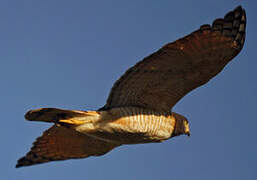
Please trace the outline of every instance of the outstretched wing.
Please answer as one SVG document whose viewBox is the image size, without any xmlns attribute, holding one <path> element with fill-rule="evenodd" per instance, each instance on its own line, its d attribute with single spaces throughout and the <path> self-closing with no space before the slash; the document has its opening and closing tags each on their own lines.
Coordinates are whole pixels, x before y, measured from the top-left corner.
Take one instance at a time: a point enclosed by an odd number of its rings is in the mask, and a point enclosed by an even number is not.
<svg viewBox="0 0 257 180">
<path fill-rule="evenodd" d="M 52 161 L 62 160 L 74 158 L 85 158 L 89 156 L 99 156 L 104 154 L 108 152 L 119 145 L 97 139 L 78 132 L 72 129 L 57 125 L 55 125 L 45 131 L 41 137 L 37 138 L 33 145 L 31 149 L 25 156 L 18 160 L 16 167 L 28 166 L 47 162 Z"/>
<path fill-rule="evenodd" d="M 185 95 L 192 90 L 204 84 L 221 71 L 227 63 L 235 57 L 239 53 L 243 46 L 245 38 L 246 17 L 244 9 L 240 6 L 225 15 L 224 19 L 217 19 L 213 22 L 212 26 L 208 25 L 204 25 L 198 30 L 185 37 L 174 42 L 166 45 L 156 52 L 144 59 L 126 72 L 114 85 L 110 93 L 106 105 L 102 108 L 105 109 L 121 106 L 139 106 L 149 108 L 158 111 L 168 111 Z"/>
</svg>

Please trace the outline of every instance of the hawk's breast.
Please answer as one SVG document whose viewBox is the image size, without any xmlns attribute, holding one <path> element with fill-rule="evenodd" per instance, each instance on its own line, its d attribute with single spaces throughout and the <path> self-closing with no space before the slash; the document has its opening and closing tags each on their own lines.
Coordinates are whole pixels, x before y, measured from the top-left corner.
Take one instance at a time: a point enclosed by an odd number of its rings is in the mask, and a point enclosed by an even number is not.
<svg viewBox="0 0 257 180">
<path fill-rule="evenodd" d="M 116 141 L 127 144 L 143 143 L 152 142 L 157 142 L 165 140 L 171 137 L 172 132 L 174 131 L 175 121 L 171 113 L 157 112 L 147 109 L 135 107 L 123 107 L 119 108 L 114 108 L 108 111 L 101 111 L 101 118 L 98 122 L 96 126 L 97 132 L 96 134 L 104 138 Z"/>
</svg>

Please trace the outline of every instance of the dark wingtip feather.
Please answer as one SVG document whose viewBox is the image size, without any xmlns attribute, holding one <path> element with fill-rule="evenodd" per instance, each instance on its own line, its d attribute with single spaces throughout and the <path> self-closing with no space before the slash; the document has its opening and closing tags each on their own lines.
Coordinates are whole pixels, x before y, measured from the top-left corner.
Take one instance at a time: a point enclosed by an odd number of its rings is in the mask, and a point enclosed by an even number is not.
<svg viewBox="0 0 257 180">
<path fill-rule="evenodd" d="M 32 165 L 44 163 L 53 160 L 50 157 L 38 156 L 35 152 L 31 151 L 30 152 L 26 154 L 27 155 L 21 158 L 17 161 L 16 168 L 19 168 L 25 166 L 30 166 Z"/>
<path fill-rule="evenodd" d="M 24 166 L 28 166 L 34 163 L 31 162 L 31 161 L 24 156 L 24 157 L 21 158 L 17 161 L 16 168 L 19 168 Z"/>
<path fill-rule="evenodd" d="M 231 11 L 224 16 L 224 21 L 222 33 L 226 36 L 232 37 L 235 41 L 237 46 L 241 48 L 243 47 L 244 42 L 245 38 L 246 24 L 246 15 L 245 10 L 241 7 L 243 6 L 238 6 L 232 11 Z"/>
<path fill-rule="evenodd" d="M 17 162 L 17 163 L 15 167 L 18 168 L 22 167 L 23 166 L 27 166 L 25 165 L 31 164 L 31 163 L 27 161 L 25 157 L 20 158 Z"/>
</svg>

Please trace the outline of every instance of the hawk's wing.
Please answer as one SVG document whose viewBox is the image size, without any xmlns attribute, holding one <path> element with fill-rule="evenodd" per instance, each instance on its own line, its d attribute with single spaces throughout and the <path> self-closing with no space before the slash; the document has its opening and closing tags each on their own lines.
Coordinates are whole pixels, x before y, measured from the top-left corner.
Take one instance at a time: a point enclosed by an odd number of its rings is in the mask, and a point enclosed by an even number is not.
<svg viewBox="0 0 257 180">
<path fill-rule="evenodd" d="M 243 46 L 245 38 L 246 17 L 244 9 L 240 6 L 230 12 L 222 19 L 217 19 L 213 22 L 212 26 L 208 25 L 204 25 L 198 30 L 185 37 L 174 42 L 166 45 L 156 52 L 144 59 L 126 72 L 114 85 L 110 93 L 106 105 L 102 108 L 105 109 L 120 106 L 139 106 L 161 111 L 168 111 L 185 95 L 192 90 L 204 84 L 220 72 L 229 61 L 239 53 Z"/>
<path fill-rule="evenodd" d="M 33 144 L 33 146 L 29 152 L 25 156 L 18 160 L 16 167 L 27 166 L 53 161 L 69 159 L 74 158 L 84 158 L 90 156 L 99 156 L 104 154 L 108 152 L 119 145 L 97 139 L 78 132 L 72 129 L 57 125 L 55 125 L 44 132 L 42 136 L 38 138 Z"/>
</svg>

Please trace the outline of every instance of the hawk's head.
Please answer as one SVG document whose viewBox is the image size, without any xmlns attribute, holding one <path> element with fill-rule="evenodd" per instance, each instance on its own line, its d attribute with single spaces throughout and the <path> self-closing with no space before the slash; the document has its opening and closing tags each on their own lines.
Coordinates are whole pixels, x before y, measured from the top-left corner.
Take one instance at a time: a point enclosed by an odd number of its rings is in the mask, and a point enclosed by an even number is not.
<svg viewBox="0 0 257 180">
<path fill-rule="evenodd" d="M 177 136 L 182 134 L 186 134 L 186 135 L 190 136 L 190 132 L 189 123 L 187 119 L 188 118 L 186 118 L 183 116 L 177 113 L 174 113 L 173 111 L 172 116 L 174 117 L 175 121 L 175 126 L 174 130 L 172 134 L 172 137 Z"/>
</svg>

